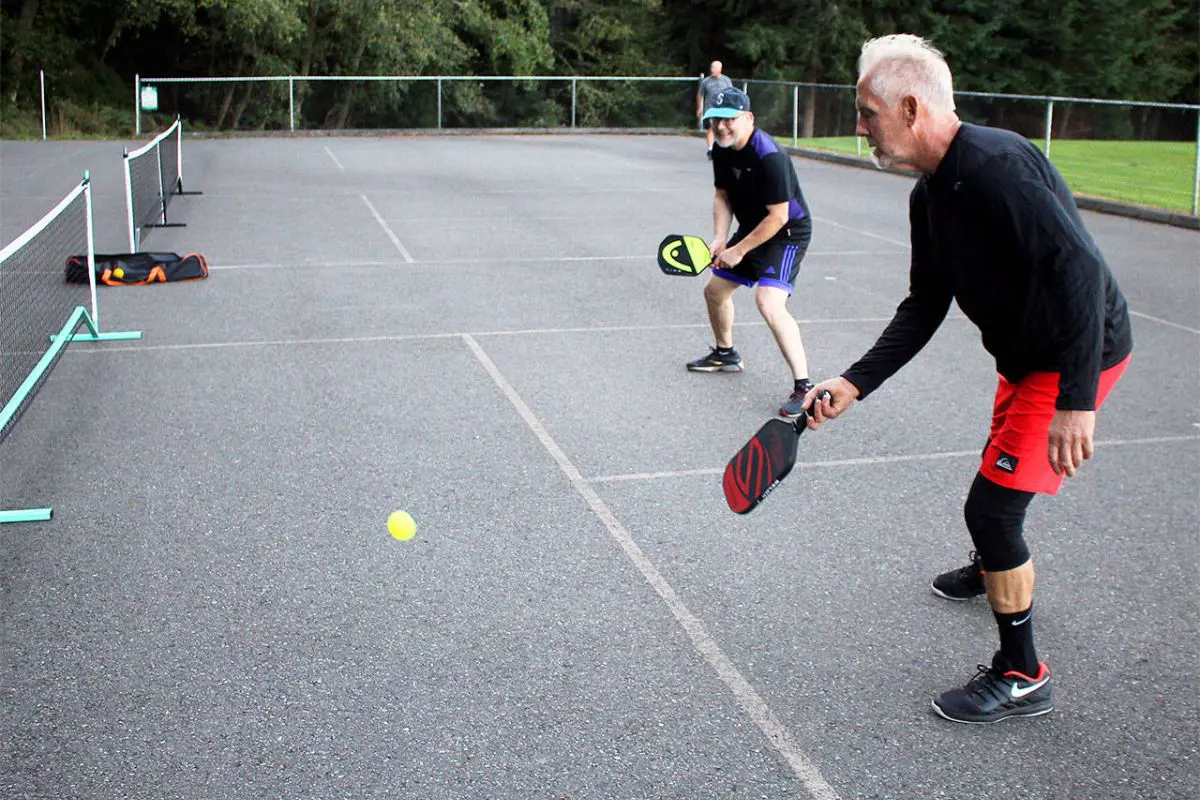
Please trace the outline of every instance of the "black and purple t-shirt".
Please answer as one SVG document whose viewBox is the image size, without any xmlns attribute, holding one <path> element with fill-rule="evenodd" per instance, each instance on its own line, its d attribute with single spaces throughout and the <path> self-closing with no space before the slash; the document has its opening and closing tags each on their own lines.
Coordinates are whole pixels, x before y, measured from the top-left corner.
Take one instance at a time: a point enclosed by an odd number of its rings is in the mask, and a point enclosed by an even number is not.
<svg viewBox="0 0 1200 800">
<path fill-rule="evenodd" d="M 787 202 L 789 211 L 787 224 L 774 236 L 772 240 L 807 241 L 811 236 L 811 218 L 801 190 L 795 168 L 789 155 L 780 150 L 772 138 L 762 130 L 755 129 L 747 143 L 741 150 L 717 147 L 713 151 L 714 186 L 727 192 L 739 230 L 733 239 L 740 239 L 754 229 L 767 214 L 767 206 Z"/>
</svg>

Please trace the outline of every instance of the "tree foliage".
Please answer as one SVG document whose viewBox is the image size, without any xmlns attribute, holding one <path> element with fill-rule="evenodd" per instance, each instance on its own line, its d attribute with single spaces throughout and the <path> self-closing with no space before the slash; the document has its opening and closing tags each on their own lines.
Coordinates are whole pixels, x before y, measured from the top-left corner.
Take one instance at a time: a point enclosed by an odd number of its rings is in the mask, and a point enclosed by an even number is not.
<svg viewBox="0 0 1200 800">
<path fill-rule="evenodd" d="M 504 76 L 699 75 L 712 59 L 721 59 L 734 79 L 853 83 L 858 49 L 866 38 L 905 30 L 930 37 L 947 54 L 959 90 L 1182 102 L 1197 102 L 1200 50 L 1195 0 L 760 0 L 223 0 L 0 0 L 0 84 L 6 113 L 37 104 L 37 71 L 44 70 L 58 97 L 78 106 L 127 106 L 134 75 L 162 77 L 410 75 Z M 308 124 L 332 127 L 369 123 L 386 108 L 403 108 L 426 125 L 436 112 L 436 93 L 420 83 L 336 84 L 300 81 L 293 100 Z M 514 107 L 524 109 L 524 121 L 563 122 L 562 89 L 521 82 L 460 81 L 444 85 L 453 115 L 483 123 L 512 117 Z M 204 105 L 207 117 L 225 127 L 275 127 L 288 112 L 286 93 L 263 84 L 226 85 L 178 101 Z M 663 98 L 638 86 L 579 82 L 583 123 Z"/>
</svg>

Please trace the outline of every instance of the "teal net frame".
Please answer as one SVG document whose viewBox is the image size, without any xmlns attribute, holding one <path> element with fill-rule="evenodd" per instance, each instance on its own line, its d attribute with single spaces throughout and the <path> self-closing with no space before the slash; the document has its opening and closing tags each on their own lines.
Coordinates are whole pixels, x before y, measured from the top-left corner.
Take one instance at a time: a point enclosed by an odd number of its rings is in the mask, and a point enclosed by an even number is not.
<svg viewBox="0 0 1200 800">
<path fill-rule="evenodd" d="M 48 347 L 0 411 L 0 431 L 7 431 L 16 418 L 27 407 L 68 344 L 77 341 L 105 341 L 141 339 L 141 331 L 101 332 L 95 272 L 93 218 L 90 178 L 85 172 L 83 180 L 53 209 L 0 252 L 0 275 L 4 270 L 5 262 L 28 245 L 82 194 L 85 201 L 86 239 L 86 256 L 91 308 L 83 305 L 74 306 L 56 334 L 47 333 Z M 50 520 L 53 512 L 53 508 L 31 508 L 14 510 L 0 510 L 0 524 Z M 62 276 L 65 265 L 60 253 L 53 256 L 55 262 L 44 265 L 46 274 Z M 0 317 L 0 332 L 3 332 L 4 319 Z M 82 325 L 86 331 L 78 331 Z"/>
</svg>

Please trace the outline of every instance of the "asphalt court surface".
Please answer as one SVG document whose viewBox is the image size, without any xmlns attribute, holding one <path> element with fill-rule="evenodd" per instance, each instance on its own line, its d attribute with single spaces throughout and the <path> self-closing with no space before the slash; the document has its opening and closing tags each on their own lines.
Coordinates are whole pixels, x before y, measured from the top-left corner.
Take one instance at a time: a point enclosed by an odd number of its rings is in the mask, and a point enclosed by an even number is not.
<svg viewBox="0 0 1200 800">
<path fill-rule="evenodd" d="M 205 253 L 214 268 L 205 282 L 100 290 L 102 328 L 143 331 L 141 341 L 71 345 L 0 451 L 2 507 L 54 506 L 54 520 L 0 529 L 5 747 L 0 786 L 9 797 L 807 798 L 1191 798 L 1198 775 L 1198 522 L 1200 289 L 1196 232 L 1085 212 L 1135 314 L 1135 359 L 1099 417 L 1097 455 L 1057 498 L 1035 500 L 1026 528 L 1039 566 L 1035 621 L 1039 650 L 1055 674 L 1057 709 L 1051 716 L 984 727 L 954 725 L 931 714 L 930 697 L 966 681 L 995 648 L 994 620 L 983 601 L 949 604 L 928 592 L 931 575 L 964 562 L 970 543 L 960 517 L 989 414 L 995 373 L 974 329 L 956 310 L 916 360 L 845 418 L 803 438 L 798 469 L 752 516 L 730 514 L 718 487 L 724 462 L 789 393 L 789 374 L 747 291 L 738 294 L 736 340 L 748 366 L 740 375 L 692 375 L 681 368 L 711 343 L 698 280 L 662 276 L 653 249 L 665 233 L 711 233 L 711 171 L 696 138 L 635 136 L 450 136 L 446 137 L 184 140 L 184 185 L 204 195 L 175 198 L 170 209 L 188 227 L 152 231 L 144 249 Z M 837 374 L 872 344 L 907 288 L 907 178 L 796 158 L 816 229 L 792 302 L 816 378 Z M 0 236 L 10 242 L 91 170 L 99 251 L 126 250 L 120 142 L 0 143 Z M 410 510 L 420 526 L 412 542 L 391 540 L 384 519 L 396 507 Z"/>
</svg>

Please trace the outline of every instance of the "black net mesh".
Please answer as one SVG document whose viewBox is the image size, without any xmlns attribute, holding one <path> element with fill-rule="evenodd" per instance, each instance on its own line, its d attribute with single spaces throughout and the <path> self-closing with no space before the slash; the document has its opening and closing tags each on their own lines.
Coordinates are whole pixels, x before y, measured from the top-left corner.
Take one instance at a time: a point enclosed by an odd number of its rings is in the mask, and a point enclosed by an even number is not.
<svg viewBox="0 0 1200 800">
<path fill-rule="evenodd" d="M 51 348 L 51 337 L 59 332 L 76 308 L 89 302 L 88 284 L 67 283 L 64 278 L 67 261 L 72 256 L 86 256 L 88 247 L 87 228 L 87 201 L 84 191 L 78 191 L 58 213 L 44 219 L 25 233 L 25 242 L 0 260 L 0 401 L 5 409 L 15 400 L 18 404 L 15 411 L 0 428 L 0 442 L 5 438 L 53 368 L 53 362 L 41 371 L 32 388 L 20 400 L 16 400 L 23 383 L 32 375 L 38 363 Z"/>
<path fill-rule="evenodd" d="M 167 211 L 173 196 L 183 190 L 179 159 L 181 135 L 181 123 L 177 122 L 160 135 L 149 145 L 127 156 L 130 184 L 132 219 L 135 231 L 134 244 L 139 245 L 144 240 L 148 227 L 168 222 Z"/>
<path fill-rule="evenodd" d="M 179 156 L 181 144 L 181 125 L 176 122 L 159 143 L 161 183 L 165 194 L 164 204 L 169 206 L 171 196 L 182 191 L 182 180 L 180 172 Z"/>
<path fill-rule="evenodd" d="M 147 226 L 163 222 L 164 209 L 161 190 L 161 176 L 158 147 L 151 147 L 127 158 L 127 168 L 129 172 L 129 186 L 133 223 L 135 231 L 135 244 L 140 245 L 147 232 Z"/>
</svg>

